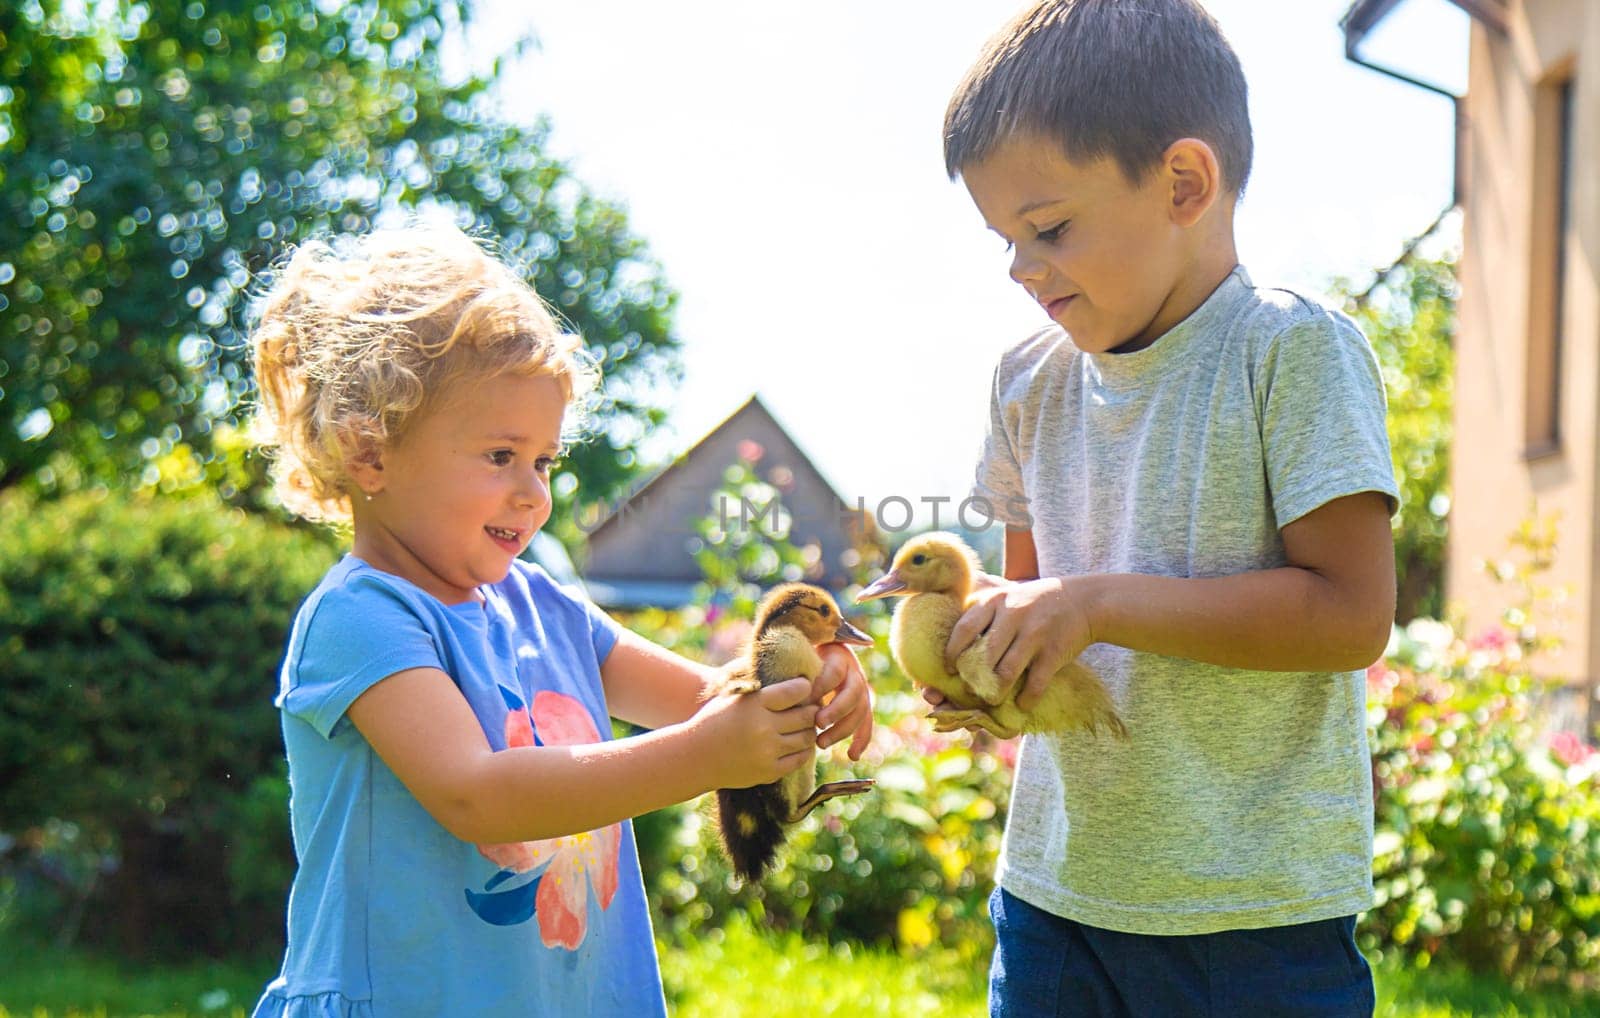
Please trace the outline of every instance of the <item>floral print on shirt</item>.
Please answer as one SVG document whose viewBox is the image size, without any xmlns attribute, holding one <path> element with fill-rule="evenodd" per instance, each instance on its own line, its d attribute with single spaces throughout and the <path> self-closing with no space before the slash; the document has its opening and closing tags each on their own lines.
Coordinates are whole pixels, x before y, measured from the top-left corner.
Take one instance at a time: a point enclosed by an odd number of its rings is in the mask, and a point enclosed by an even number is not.
<svg viewBox="0 0 1600 1018">
<path fill-rule="evenodd" d="M 609 907 L 618 889 L 621 824 L 613 824 L 603 829 L 535 841 L 478 845 L 479 853 L 502 868 L 485 886 L 485 893 L 467 892 L 468 903 L 481 918 L 497 925 L 509 925 L 537 917 L 543 945 L 577 950 L 587 933 L 589 891 L 591 886 L 601 911 Z M 538 691 L 528 709 L 509 691 L 502 689 L 508 708 L 505 724 L 506 747 L 590 744 L 602 739 L 587 709 L 575 698 L 551 691 Z M 495 888 L 543 866 L 542 872 L 530 882 L 498 893 Z"/>
</svg>

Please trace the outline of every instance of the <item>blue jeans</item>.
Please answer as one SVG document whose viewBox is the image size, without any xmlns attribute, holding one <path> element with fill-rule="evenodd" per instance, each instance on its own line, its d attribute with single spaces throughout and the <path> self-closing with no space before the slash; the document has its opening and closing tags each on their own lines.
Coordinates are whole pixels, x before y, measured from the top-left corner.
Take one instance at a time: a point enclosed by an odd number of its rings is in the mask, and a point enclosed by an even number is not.
<svg viewBox="0 0 1600 1018">
<path fill-rule="evenodd" d="M 1375 1000 L 1370 968 L 1354 944 L 1354 916 L 1289 926 L 1188 936 L 1156 936 L 1115 932 L 1090 927 L 1044 912 L 997 887 L 989 903 L 997 940 L 990 973 L 989 1005 L 991 1018 L 1051 1018 L 1057 1016 L 1118 1016 L 1122 1018 L 1164 1018 L 1172 1016 L 1348 1018 L 1373 1015 Z"/>
</svg>

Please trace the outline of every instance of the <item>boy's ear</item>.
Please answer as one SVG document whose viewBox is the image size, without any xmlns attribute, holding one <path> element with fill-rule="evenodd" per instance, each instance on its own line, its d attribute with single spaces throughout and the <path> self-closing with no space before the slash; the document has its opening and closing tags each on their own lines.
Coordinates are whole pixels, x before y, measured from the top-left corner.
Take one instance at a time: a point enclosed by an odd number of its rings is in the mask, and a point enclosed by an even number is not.
<svg viewBox="0 0 1600 1018">
<path fill-rule="evenodd" d="M 1201 139 L 1184 138 L 1172 143 L 1163 154 L 1162 171 L 1170 186 L 1170 217 L 1177 226 L 1186 227 L 1194 226 L 1218 200 L 1224 187 L 1220 164 L 1212 147 Z"/>
</svg>

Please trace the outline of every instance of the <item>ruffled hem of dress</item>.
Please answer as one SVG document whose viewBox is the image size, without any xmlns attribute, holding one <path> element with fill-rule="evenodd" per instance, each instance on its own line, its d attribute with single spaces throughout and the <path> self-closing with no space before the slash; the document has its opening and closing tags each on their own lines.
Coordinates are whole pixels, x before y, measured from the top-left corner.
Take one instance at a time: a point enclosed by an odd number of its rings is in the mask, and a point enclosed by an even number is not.
<svg viewBox="0 0 1600 1018">
<path fill-rule="evenodd" d="M 269 992 L 262 997 L 252 1014 L 252 1018 L 375 1018 L 371 1002 L 364 1000 L 351 1000 L 336 990 L 325 993 L 287 996 Z"/>
</svg>

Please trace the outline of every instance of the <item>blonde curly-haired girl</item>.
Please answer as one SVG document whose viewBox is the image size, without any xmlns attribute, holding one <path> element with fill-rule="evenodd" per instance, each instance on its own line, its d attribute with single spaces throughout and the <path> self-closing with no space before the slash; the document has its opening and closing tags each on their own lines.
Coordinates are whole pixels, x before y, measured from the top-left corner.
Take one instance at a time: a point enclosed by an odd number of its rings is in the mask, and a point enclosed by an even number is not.
<svg viewBox="0 0 1600 1018">
<path fill-rule="evenodd" d="M 535 293 L 509 268 L 455 228 L 416 225 L 304 245 L 282 264 L 260 307 L 251 347 L 260 397 L 255 431 L 272 453 L 279 496 L 307 519 L 349 522 L 353 547 L 306 599 L 293 624 L 277 694 L 290 770 L 292 831 L 299 865 L 288 904 L 288 945 L 282 969 L 256 1006 L 256 1016 L 663 1014 L 665 1006 L 629 818 L 712 790 L 771 782 L 810 758 L 812 747 L 850 738 L 857 757 L 871 733 L 870 699 L 858 664 L 842 647 L 814 686 L 799 678 L 744 697 L 711 696 L 723 676 L 632 634 L 519 556 L 552 512 L 550 482 L 570 412 L 596 382 L 577 338 L 562 334 Z M 611 741 L 611 716 L 653 730 Z"/>
</svg>

